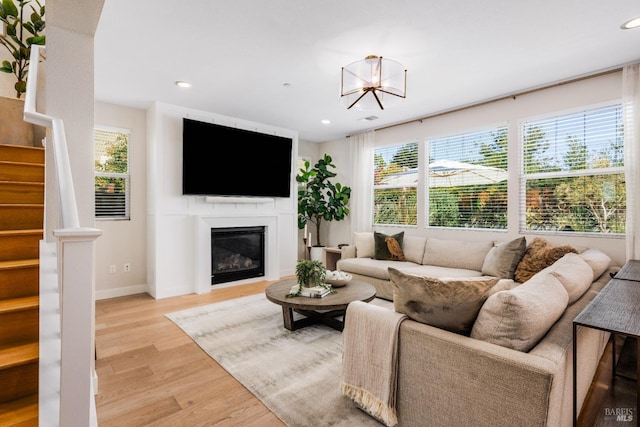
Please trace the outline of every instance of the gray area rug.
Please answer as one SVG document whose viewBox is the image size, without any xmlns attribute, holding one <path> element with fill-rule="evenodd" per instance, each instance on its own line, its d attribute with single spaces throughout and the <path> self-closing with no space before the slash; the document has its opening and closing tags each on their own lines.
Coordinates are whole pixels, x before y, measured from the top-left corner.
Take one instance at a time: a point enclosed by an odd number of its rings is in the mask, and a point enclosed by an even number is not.
<svg viewBox="0 0 640 427">
<path fill-rule="evenodd" d="M 322 325 L 311 326 L 292 332 L 284 329 L 281 307 L 267 300 L 263 293 L 173 313 L 166 315 L 192 338 L 199 346 L 259 399 L 288 426 L 379 426 L 383 425 L 358 409 L 350 399 L 341 394 L 339 387 L 342 365 L 342 333 Z M 384 301 L 374 300 L 374 303 L 384 305 Z"/>
</svg>

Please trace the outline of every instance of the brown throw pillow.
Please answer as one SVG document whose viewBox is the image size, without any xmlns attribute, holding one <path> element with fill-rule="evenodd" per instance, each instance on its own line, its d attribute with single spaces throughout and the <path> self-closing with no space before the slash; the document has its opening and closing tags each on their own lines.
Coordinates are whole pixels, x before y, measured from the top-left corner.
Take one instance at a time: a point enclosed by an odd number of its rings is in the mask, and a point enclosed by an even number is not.
<svg viewBox="0 0 640 427">
<path fill-rule="evenodd" d="M 554 263 L 568 253 L 578 253 L 576 249 L 569 245 L 554 245 L 542 238 L 534 238 L 528 247 L 517 266 L 514 279 L 518 282 L 523 283 L 530 279 L 535 274 Z"/>
<path fill-rule="evenodd" d="M 378 260 L 390 260 L 405 261 L 405 257 L 402 249 L 403 243 L 404 231 L 391 236 L 378 232 L 374 232 L 374 258 Z"/>
<path fill-rule="evenodd" d="M 393 285 L 393 299 L 395 311 L 405 314 L 413 320 L 453 332 L 468 335 L 483 304 L 488 296 L 488 291 L 498 282 L 499 278 L 486 276 L 463 278 L 445 278 L 441 279 L 407 274 L 393 268 L 389 267 L 388 272 Z"/>
</svg>

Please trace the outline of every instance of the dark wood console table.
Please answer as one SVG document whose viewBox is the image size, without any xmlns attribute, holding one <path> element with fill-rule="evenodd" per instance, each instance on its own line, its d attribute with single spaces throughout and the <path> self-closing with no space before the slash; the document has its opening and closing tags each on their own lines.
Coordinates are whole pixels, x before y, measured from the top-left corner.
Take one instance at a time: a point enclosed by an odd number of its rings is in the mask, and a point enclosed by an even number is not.
<svg viewBox="0 0 640 427">
<path fill-rule="evenodd" d="M 573 321 L 573 425 L 577 424 L 578 413 L 577 408 L 577 381 L 576 377 L 577 371 L 577 327 L 582 326 L 601 330 L 609 332 L 635 338 L 640 351 L 640 295 L 640 260 L 630 260 L 623 267 Z M 636 404 L 636 418 L 640 407 L 640 382 L 638 382 Z M 613 376 L 616 376 L 616 366 L 615 353 L 613 353 Z M 640 356 L 636 362 L 636 371 L 640 375 Z"/>
</svg>

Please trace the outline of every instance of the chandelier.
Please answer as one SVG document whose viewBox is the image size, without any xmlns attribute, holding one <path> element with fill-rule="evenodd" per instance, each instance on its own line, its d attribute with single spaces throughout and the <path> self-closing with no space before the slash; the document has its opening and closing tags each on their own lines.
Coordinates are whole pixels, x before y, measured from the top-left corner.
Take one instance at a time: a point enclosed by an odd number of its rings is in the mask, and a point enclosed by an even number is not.
<svg viewBox="0 0 640 427">
<path fill-rule="evenodd" d="M 378 108 L 383 109 L 401 98 L 406 98 L 406 69 L 398 62 L 373 55 L 369 55 L 363 60 L 356 61 L 342 68 L 341 77 L 341 98 L 347 109 L 355 108 L 359 110 L 370 110 Z"/>
</svg>

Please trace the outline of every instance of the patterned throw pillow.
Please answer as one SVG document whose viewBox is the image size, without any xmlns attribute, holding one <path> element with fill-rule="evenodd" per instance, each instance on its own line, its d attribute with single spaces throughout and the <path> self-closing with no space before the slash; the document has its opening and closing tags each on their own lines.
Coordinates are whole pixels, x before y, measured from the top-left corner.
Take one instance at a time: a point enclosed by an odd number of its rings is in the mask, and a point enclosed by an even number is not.
<svg viewBox="0 0 640 427">
<path fill-rule="evenodd" d="M 378 232 L 374 232 L 374 258 L 378 260 L 390 260 L 405 261 L 405 258 L 402 247 L 403 245 L 404 231 L 391 236 Z"/>
<path fill-rule="evenodd" d="M 463 278 L 454 278 L 442 279 L 412 275 L 404 273 L 389 266 L 388 270 L 393 286 L 393 299 L 395 311 L 405 314 L 413 320 L 453 332 L 468 335 L 483 304 L 488 297 L 489 290 L 499 282 L 499 278 L 486 276 Z"/>
<path fill-rule="evenodd" d="M 564 245 L 556 246 L 541 238 L 534 238 L 526 250 L 516 269 L 514 278 L 517 282 L 524 283 L 537 273 L 554 263 L 568 253 L 578 253 L 576 249 L 569 245 Z"/>
</svg>

